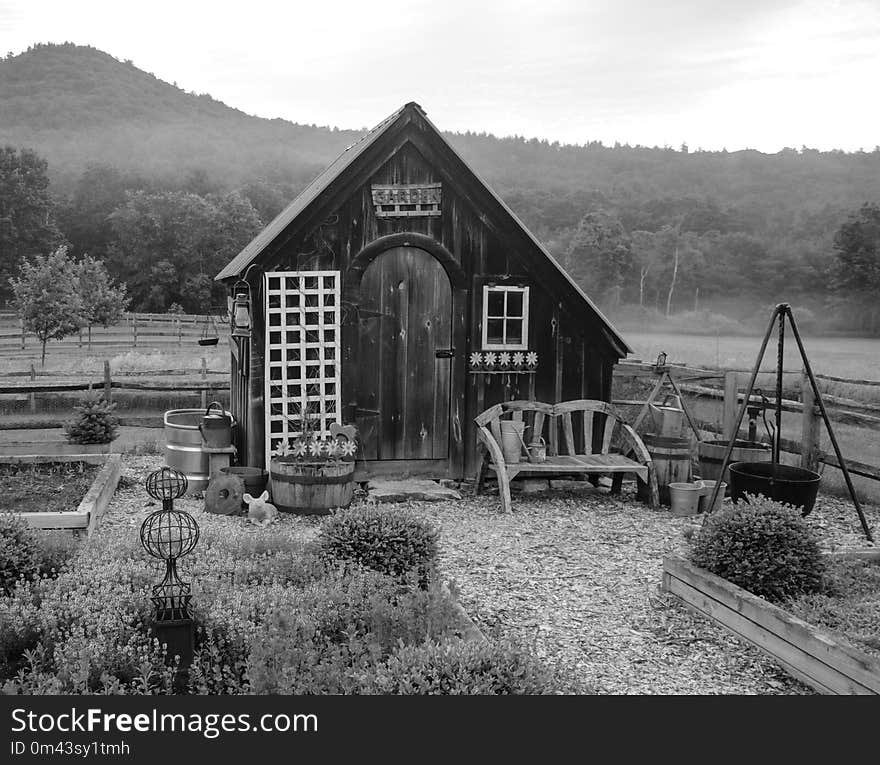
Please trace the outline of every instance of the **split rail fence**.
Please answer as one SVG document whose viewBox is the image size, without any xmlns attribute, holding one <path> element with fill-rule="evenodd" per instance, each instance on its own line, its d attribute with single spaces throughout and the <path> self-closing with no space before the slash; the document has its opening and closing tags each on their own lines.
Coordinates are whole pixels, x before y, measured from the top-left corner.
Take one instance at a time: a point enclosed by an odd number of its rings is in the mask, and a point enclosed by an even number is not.
<svg viewBox="0 0 880 765">
<path fill-rule="evenodd" d="M 184 346 L 191 346 L 204 337 L 225 337 L 225 317 L 194 314 L 169 314 L 125 313 L 119 323 L 106 328 L 99 326 L 92 327 L 91 333 L 85 328 L 60 340 L 51 340 L 46 347 L 48 357 L 62 353 L 79 353 L 84 350 L 98 350 L 105 352 L 138 348 L 152 348 L 171 351 Z M 20 358 L 32 355 L 40 349 L 40 343 L 34 334 L 26 332 L 18 315 L 11 311 L 0 311 L 0 358 Z"/>
<path fill-rule="evenodd" d="M 102 389 L 106 398 L 111 399 L 115 390 L 166 392 L 196 392 L 201 394 L 202 406 L 206 406 L 209 394 L 230 391 L 228 373 L 206 369 L 206 360 L 202 357 L 200 370 L 158 370 L 124 373 L 111 371 L 109 360 L 105 361 L 103 374 L 90 380 L 74 379 L 62 373 L 39 373 L 32 364 L 30 372 L 0 374 L 0 394 L 29 395 L 31 412 L 35 411 L 35 396 L 41 393 L 84 391 L 90 389 Z M 746 387 L 749 370 L 710 370 L 677 365 L 667 365 L 680 390 L 690 398 L 721 401 L 723 413 L 720 423 L 697 417 L 695 424 L 703 431 L 729 439 L 744 393 L 738 389 Z M 801 440 L 780 439 L 781 451 L 800 456 L 800 465 L 814 471 L 821 463 L 836 468 L 840 467 L 834 454 L 824 452 L 820 447 L 821 416 L 810 386 L 803 378 L 801 387 L 801 400 L 782 399 L 782 410 L 800 415 Z M 823 393 L 826 408 L 834 421 L 880 431 L 880 404 L 870 404 Z M 637 378 L 657 378 L 658 372 L 655 365 L 633 361 L 618 364 L 614 371 L 614 379 Z M 880 466 L 847 458 L 850 473 L 880 482 Z M 863 386 L 880 386 L 880 382 L 850 379 L 817 374 L 819 380 Z M 644 406 L 645 400 L 615 399 L 611 403 L 623 406 Z M 775 395 L 770 391 L 765 401 L 771 409 L 775 408 Z M 138 424 L 161 426 L 161 416 Z M 26 427 L 50 427 L 44 423 L 33 422 Z M 737 437 L 747 439 L 747 433 L 741 429 Z M 756 405 L 761 403 L 760 397 L 752 396 Z"/>
<path fill-rule="evenodd" d="M 723 416 L 720 423 L 696 417 L 695 424 L 701 430 L 729 440 L 745 393 L 740 390 L 746 387 L 751 370 L 710 370 L 671 364 L 666 367 L 680 389 L 690 398 L 703 398 L 722 402 Z M 783 398 L 781 402 L 783 412 L 800 414 L 800 440 L 780 438 L 781 451 L 800 456 L 800 466 L 815 471 L 821 463 L 839 469 L 839 462 L 834 454 L 824 452 L 820 447 L 820 425 L 823 419 L 804 371 L 787 371 L 786 376 L 800 376 L 801 400 Z M 823 393 L 823 398 L 830 417 L 836 422 L 880 431 L 880 404 L 872 404 Z M 614 378 L 657 378 L 659 374 L 656 365 L 637 362 L 624 362 L 615 366 Z M 847 458 L 846 465 L 850 473 L 880 482 L 880 466 L 865 463 Z M 817 380 L 869 387 L 880 386 L 879 381 L 859 380 L 816 374 Z M 751 401 L 756 404 L 766 403 L 770 410 L 775 410 L 776 404 L 775 392 L 768 390 L 765 399 L 753 394 Z M 623 406 L 643 406 L 644 400 L 613 399 L 612 403 Z M 749 436 L 745 430 L 740 430 L 736 438 L 745 439 Z M 761 373 L 775 376 L 775 371 Z"/>
</svg>

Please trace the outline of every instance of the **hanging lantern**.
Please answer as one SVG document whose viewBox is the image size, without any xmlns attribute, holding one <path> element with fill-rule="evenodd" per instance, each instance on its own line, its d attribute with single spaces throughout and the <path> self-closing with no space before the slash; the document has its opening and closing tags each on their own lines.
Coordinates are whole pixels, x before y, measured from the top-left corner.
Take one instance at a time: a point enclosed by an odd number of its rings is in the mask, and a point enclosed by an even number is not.
<svg viewBox="0 0 880 765">
<path fill-rule="evenodd" d="M 252 325 L 251 314 L 251 303 L 250 286 L 245 280 L 239 280 L 235 285 L 233 289 L 233 296 L 231 314 L 232 331 L 231 333 L 233 337 L 250 337 Z"/>
</svg>

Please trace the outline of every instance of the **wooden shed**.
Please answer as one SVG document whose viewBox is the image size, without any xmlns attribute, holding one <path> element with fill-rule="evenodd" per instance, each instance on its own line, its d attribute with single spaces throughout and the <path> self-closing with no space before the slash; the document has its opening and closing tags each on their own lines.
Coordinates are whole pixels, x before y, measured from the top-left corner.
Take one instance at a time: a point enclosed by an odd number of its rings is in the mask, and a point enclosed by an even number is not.
<svg viewBox="0 0 880 765">
<path fill-rule="evenodd" d="M 322 430 L 334 422 L 357 425 L 360 443 L 356 476 L 411 475 L 450 478 L 472 477 L 477 463 L 474 417 L 492 404 L 520 397 L 552 402 L 580 398 L 609 400 L 613 365 L 631 350 L 611 324 L 497 195 L 470 168 L 415 103 L 408 103 L 350 146 L 217 275 L 233 294 L 250 293 L 251 330 L 232 336 L 232 410 L 239 424 L 237 444 L 242 465 L 267 466 L 271 453 L 301 428 L 304 410 Z"/>
</svg>

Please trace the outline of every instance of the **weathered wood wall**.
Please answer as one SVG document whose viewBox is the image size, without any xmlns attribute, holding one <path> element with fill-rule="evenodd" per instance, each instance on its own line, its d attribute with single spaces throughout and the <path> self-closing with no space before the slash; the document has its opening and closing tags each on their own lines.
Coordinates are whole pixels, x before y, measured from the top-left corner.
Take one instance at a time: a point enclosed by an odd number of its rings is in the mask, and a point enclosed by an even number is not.
<svg viewBox="0 0 880 765">
<path fill-rule="evenodd" d="M 456 352 L 454 360 L 450 428 L 456 420 L 459 432 L 451 434 L 453 457 L 452 477 L 473 476 L 477 462 L 474 416 L 503 399 L 532 397 L 549 402 L 577 398 L 609 398 L 611 372 L 617 357 L 595 325 L 584 321 L 579 309 L 559 299 L 552 266 L 517 243 L 476 202 L 477 191 L 470 180 L 459 183 L 427 137 L 412 125 L 391 135 L 375 151 L 379 169 L 373 173 L 352 171 L 345 187 L 328 187 L 322 215 L 287 238 L 282 237 L 260 258 L 263 271 L 336 269 L 342 273 L 344 299 L 357 303 L 362 297 L 352 285 L 349 270 L 357 257 L 370 243 L 392 234 L 413 233 L 429 237 L 450 253 L 455 264 L 447 264 L 447 271 L 456 267 L 463 276 L 463 285 L 453 284 L 453 324 L 462 328 L 452 336 Z M 480 378 L 467 372 L 468 354 L 481 348 L 482 285 L 487 281 L 530 285 L 529 349 L 539 352 L 539 366 L 532 382 L 526 375 L 516 376 L 511 385 L 505 385 L 502 375 Z M 261 271 L 255 269 L 250 279 L 255 310 L 249 369 L 249 401 L 245 452 L 249 464 L 263 464 L 263 329 Z M 378 218 L 374 212 L 371 184 L 418 184 L 442 182 L 441 216 Z M 358 321 L 354 311 L 343 312 L 342 392 L 343 416 L 350 419 L 356 396 L 357 375 Z"/>
</svg>

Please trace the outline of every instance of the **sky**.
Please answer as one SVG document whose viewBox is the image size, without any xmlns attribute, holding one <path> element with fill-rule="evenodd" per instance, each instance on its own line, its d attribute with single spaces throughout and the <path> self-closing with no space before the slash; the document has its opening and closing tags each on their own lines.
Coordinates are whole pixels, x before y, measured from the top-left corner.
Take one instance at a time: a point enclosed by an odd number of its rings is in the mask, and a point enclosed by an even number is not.
<svg viewBox="0 0 880 765">
<path fill-rule="evenodd" d="M 880 143 L 880 0 L 434 0 L 239 2 L 84 0 L 0 0 L 0 53 L 20 53 L 37 42 L 72 42 L 97 48 L 190 91 L 208 94 L 251 115 L 347 128 L 371 127 L 407 101 L 417 101 L 442 130 L 487 132 L 578 144 L 596 141 L 710 150 L 751 148 L 770 153 L 786 148 L 871 150 Z"/>
</svg>

